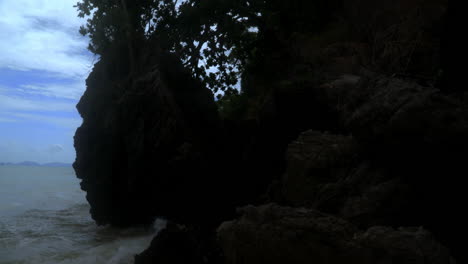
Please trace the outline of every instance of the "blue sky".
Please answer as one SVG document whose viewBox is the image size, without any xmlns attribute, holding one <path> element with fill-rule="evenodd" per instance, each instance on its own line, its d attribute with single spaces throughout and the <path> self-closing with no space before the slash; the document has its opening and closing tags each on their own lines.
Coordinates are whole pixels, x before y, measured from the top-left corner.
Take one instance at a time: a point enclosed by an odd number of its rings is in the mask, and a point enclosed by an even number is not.
<svg viewBox="0 0 468 264">
<path fill-rule="evenodd" d="M 0 162 L 17 162 L 28 160 L 42 163 L 55 161 L 64 162 L 73 162 L 75 158 L 75 151 L 73 147 L 73 136 L 76 129 L 81 123 L 81 118 L 74 107 L 85 90 L 85 80 L 92 68 L 94 57 L 86 50 L 88 39 L 78 33 L 79 26 L 85 21 L 78 18 L 74 5 L 78 0 L 0 0 Z"/>
</svg>

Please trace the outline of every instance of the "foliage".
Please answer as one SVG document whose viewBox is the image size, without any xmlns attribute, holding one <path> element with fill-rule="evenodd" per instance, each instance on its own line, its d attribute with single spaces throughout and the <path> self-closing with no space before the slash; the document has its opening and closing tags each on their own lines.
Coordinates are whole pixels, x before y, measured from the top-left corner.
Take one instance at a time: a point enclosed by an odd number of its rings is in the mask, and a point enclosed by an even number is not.
<svg viewBox="0 0 468 264">
<path fill-rule="evenodd" d="M 115 41 L 125 39 L 125 31 L 132 31 L 141 35 L 144 30 L 145 26 L 148 22 L 148 18 L 151 11 L 152 0 L 137 0 L 133 1 L 123 0 L 83 0 L 75 5 L 78 10 L 78 16 L 82 18 L 88 17 L 86 25 L 80 27 L 80 33 L 83 35 L 88 35 L 90 38 L 89 50 L 95 54 L 102 55 Z"/>
<path fill-rule="evenodd" d="M 160 39 L 161 45 L 165 50 L 175 53 L 180 57 L 186 67 L 191 70 L 192 74 L 215 92 L 233 90 L 245 65 L 249 59 L 251 50 L 254 46 L 263 23 L 262 14 L 265 10 L 265 2 L 261 0 L 136 0 L 83 0 L 76 4 L 80 17 L 89 17 L 86 24 L 80 28 L 80 33 L 89 36 L 91 40 L 89 50 L 96 54 L 101 55 L 117 41 L 134 41 L 134 39 L 156 37 Z"/>
</svg>

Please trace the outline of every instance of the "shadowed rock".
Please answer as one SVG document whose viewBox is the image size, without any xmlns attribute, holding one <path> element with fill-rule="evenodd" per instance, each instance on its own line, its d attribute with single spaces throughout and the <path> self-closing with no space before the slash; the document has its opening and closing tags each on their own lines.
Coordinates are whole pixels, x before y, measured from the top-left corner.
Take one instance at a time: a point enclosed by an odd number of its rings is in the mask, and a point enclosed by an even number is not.
<svg viewBox="0 0 468 264">
<path fill-rule="evenodd" d="M 189 73 L 185 71 L 179 61 L 170 55 L 159 52 L 154 44 L 147 43 L 148 48 L 143 50 L 144 57 L 140 58 L 140 69 L 130 74 L 123 58 L 116 53 L 110 53 L 98 62 L 87 80 L 87 89 L 77 106 L 84 122 L 75 134 L 75 145 L 77 156 L 74 166 L 78 178 L 82 179 L 81 186 L 87 193 L 87 199 L 91 206 L 91 214 L 98 224 L 110 224 L 122 226 L 151 223 L 156 216 L 168 216 L 176 219 L 191 220 L 203 222 L 200 216 L 208 216 L 215 202 L 210 199 L 219 190 L 208 187 L 216 181 L 212 162 L 216 152 L 216 129 L 218 125 L 217 112 L 212 93 L 198 82 L 193 80 Z"/>
<path fill-rule="evenodd" d="M 407 228 L 395 229 L 383 227 L 373 227 L 364 232 L 360 231 L 351 224 L 341 219 L 312 210 L 300 208 L 283 207 L 273 204 L 269 204 L 258 207 L 249 206 L 241 209 L 242 216 L 232 221 L 223 223 L 218 229 L 218 237 L 229 264 L 293 263 L 340 264 L 344 263 L 377 264 L 391 263 L 408 264 L 420 263 L 445 264 L 455 263 L 446 249 L 433 239 L 430 233 L 420 228 Z"/>
<path fill-rule="evenodd" d="M 173 223 L 169 223 L 167 227 L 160 232 L 152 241 L 150 246 L 143 252 L 135 256 L 135 264 L 151 264 L 155 263 L 160 264 L 191 264 L 214 263 L 221 263 L 221 252 L 214 244 L 212 238 L 201 232 L 193 230 L 183 226 L 179 226 Z"/>
</svg>

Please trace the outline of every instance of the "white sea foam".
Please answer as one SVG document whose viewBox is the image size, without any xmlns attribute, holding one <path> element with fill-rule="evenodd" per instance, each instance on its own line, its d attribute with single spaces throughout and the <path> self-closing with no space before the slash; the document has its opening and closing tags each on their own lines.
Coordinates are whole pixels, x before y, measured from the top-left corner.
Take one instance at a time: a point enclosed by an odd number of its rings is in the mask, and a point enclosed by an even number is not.
<svg viewBox="0 0 468 264">
<path fill-rule="evenodd" d="M 97 227 L 89 215 L 89 207 L 84 198 L 84 194 L 79 188 L 78 180 L 70 172 L 54 168 L 38 168 L 39 172 L 27 167 L 23 168 L 9 169 L 0 168 L 0 202 L 7 201 L 8 206 L 0 206 L 0 264 L 28 263 L 55 264 L 80 264 L 85 263 L 108 264 L 120 264 L 133 263 L 134 255 L 148 247 L 155 234 L 165 226 L 164 221 L 157 221 L 153 227 L 148 229 L 138 228 L 122 230 L 109 227 Z M 18 204 L 13 206 L 13 202 Z"/>
</svg>

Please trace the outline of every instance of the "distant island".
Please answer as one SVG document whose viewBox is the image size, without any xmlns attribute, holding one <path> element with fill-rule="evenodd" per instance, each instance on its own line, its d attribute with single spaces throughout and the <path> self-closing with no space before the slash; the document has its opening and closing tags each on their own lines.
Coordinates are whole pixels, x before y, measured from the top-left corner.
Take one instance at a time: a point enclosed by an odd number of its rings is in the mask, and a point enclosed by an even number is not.
<svg viewBox="0 0 468 264">
<path fill-rule="evenodd" d="M 25 161 L 17 163 L 5 162 L 0 162 L 0 166 L 28 166 L 47 167 L 70 167 L 73 165 L 70 163 L 54 162 L 41 164 L 36 162 L 30 161 Z"/>
</svg>

